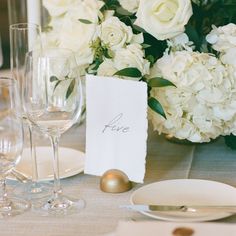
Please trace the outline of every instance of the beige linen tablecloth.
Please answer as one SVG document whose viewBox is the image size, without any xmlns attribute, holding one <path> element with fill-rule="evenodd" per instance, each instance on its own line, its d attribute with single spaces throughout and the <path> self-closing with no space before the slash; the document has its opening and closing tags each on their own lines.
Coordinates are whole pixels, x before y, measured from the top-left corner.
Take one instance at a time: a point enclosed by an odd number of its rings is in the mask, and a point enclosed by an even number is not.
<svg viewBox="0 0 236 236">
<path fill-rule="evenodd" d="M 152 220 L 138 213 L 132 212 L 119 208 L 120 205 L 128 204 L 131 193 L 136 189 L 142 186 L 141 184 L 136 184 L 131 191 L 119 194 L 111 194 L 102 192 L 99 188 L 99 177 L 82 174 L 63 180 L 62 183 L 66 191 L 69 191 L 85 199 L 87 204 L 85 209 L 81 213 L 63 218 L 45 217 L 41 217 L 36 215 L 30 211 L 22 215 L 9 219 L 0 220 L 0 236 L 69 236 L 76 235 L 80 236 L 97 235 L 113 231 L 116 227 L 119 220 Z M 214 180 L 219 181 L 236 186 L 236 157 L 235 153 L 226 147 L 221 139 L 213 143 L 193 146 L 180 145 L 171 143 L 154 133 L 150 133 L 148 141 L 148 152 L 146 170 L 145 184 L 161 180 L 181 178 L 197 178 Z M 62 146 L 83 150 L 85 146 L 85 125 L 74 127 L 64 134 L 61 141 Z M 220 221 L 224 222 L 236 222 L 236 217 L 233 216 Z"/>
<path fill-rule="evenodd" d="M 136 184 L 131 191 L 119 194 L 111 194 L 102 192 L 99 188 L 100 177 L 90 176 L 82 173 L 72 177 L 62 180 L 62 184 L 66 191 L 71 192 L 85 199 L 87 204 L 85 209 L 78 214 L 62 218 L 48 217 L 42 217 L 35 214 L 31 211 L 17 217 L 6 219 L 0 219 L 0 236 L 82 236 L 99 235 L 113 231 L 120 220 L 133 220 L 137 221 L 144 220 L 153 220 L 138 213 L 119 208 L 120 205 L 128 204 L 131 193 L 138 188 L 142 186 L 141 184 Z M 227 148 L 222 138 L 210 144 L 194 145 L 184 145 L 174 144 L 167 141 L 162 137 L 153 132 L 149 132 L 145 182 L 146 184 L 161 180 L 181 178 L 196 178 L 212 180 L 223 182 L 232 185 L 236 187 L 236 153 Z M 81 125 L 72 128 L 62 136 L 61 142 L 61 146 L 69 147 L 84 151 L 85 147 L 85 125 Z M 229 222 L 236 223 L 236 215 L 219 221 L 217 222 Z"/>
</svg>

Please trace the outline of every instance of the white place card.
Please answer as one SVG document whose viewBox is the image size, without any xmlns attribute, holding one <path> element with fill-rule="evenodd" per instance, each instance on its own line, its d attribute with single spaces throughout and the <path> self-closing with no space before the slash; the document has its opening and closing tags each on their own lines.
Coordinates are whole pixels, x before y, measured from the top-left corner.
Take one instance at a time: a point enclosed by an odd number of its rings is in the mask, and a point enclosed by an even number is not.
<svg viewBox="0 0 236 236">
<path fill-rule="evenodd" d="M 142 236 L 178 236 L 182 235 L 195 236 L 236 236 L 236 224 L 214 223 L 177 223 L 165 222 L 147 221 L 145 222 L 120 222 L 117 228 L 117 231 L 112 236 L 125 236 L 129 235 Z"/>
<path fill-rule="evenodd" d="M 144 178 L 145 172 L 146 144 L 147 136 L 147 87 L 146 83 L 120 79 L 87 75 L 86 80 L 86 108 L 87 112 L 86 119 L 86 150 L 85 173 L 100 176 L 106 171 L 110 169 L 118 169 L 126 173 L 130 180 L 138 183 L 142 183 Z"/>
</svg>

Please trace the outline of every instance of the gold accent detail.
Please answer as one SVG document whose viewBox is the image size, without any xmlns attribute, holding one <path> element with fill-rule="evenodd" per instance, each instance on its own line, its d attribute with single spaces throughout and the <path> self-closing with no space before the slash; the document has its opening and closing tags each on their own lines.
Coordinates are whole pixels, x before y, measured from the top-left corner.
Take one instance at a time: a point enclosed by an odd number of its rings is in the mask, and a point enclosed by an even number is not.
<svg viewBox="0 0 236 236">
<path fill-rule="evenodd" d="M 173 236 L 192 236 L 194 234 L 194 230 L 190 228 L 184 227 L 180 227 L 178 228 L 177 228 L 172 232 Z"/>
<path fill-rule="evenodd" d="M 106 171 L 103 175 L 100 180 L 100 189 L 105 192 L 112 193 L 120 193 L 128 191 L 132 188 L 132 185 L 127 176 L 125 173 L 117 169 L 113 169 Z"/>
</svg>

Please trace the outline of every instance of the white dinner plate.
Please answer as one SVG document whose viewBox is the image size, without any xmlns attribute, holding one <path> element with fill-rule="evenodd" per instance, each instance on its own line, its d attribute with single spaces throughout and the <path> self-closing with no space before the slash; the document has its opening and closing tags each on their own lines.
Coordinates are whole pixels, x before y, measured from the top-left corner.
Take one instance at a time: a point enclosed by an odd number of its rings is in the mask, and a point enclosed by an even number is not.
<svg viewBox="0 0 236 236">
<path fill-rule="evenodd" d="M 83 171 L 84 167 L 85 153 L 71 148 L 59 147 L 59 160 L 60 174 L 60 178 L 65 178 L 73 176 Z M 52 165 L 53 153 L 52 148 L 48 146 L 43 147 L 36 147 L 38 167 L 39 181 L 48 181 L 53 180 L 53 169 Z M 32 174 L 32 164 L 30 154 L 30 149 L 25 147 L 20 161 L 16 167 L 16 170 L 22 173 L 31 178 Z M 15 178 L 9 175 L 8 179 L 13 179 Z"/>
<path fill-rule="evenodd" d="M 162 181 L 150 184 L 140 188 L 132 193 L 130 200 L 132 204 L 143 204 L 178 205 L 236 205 L 236 188 L 225 184 L 213 181 L 193 179 L 178 179 L 176 180 L 170 180 Z M 227 217 L 232 213 L 216 212 L 203 213 L 199 212 L 142 212 L 141 213 L 152 218 L 170 221 L 181 222 L 190 222 L 207 221 L 219 219 Z"/>
</svg>

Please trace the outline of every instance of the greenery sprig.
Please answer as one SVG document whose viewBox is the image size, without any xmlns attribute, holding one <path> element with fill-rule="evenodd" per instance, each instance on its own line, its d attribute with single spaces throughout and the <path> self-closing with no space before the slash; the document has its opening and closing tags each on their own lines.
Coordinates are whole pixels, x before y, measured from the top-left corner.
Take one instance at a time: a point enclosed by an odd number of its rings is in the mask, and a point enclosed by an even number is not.
<svg viewBox="0 0 236 236">
<path fill-rule="evenodd" d="M 142 73 L 137 68 L 129 67 L 131 68 L 127 68 L 117 71 L 114 75 L 131 77 L 134 78 L 140 78 L 140 81 L 143 81 L 147 83 L 148 85 L 148 97 L 149 95 L 148 102 L 148 106 L 154 111 L 159 114 L 166 119 L 166 116 L 163 108 L 159 101 L 153 97 L 150 96 L 150 92 L 151 88 L 157 87 L 161 87 L 172 86 L 176 87 L 173 83 L 168 80 L 165 79 L 160 77 L 157 77 L 149 79 L 149 80 L 143 76 L 142 77 Z"/>
<path fill-rule="evenodd" d="M 56 82 L 54 86 L 53 92 L 55 92 L 56 88 L 58 87 L 60 83 L 66 80 L 71 80 L 71 81 L 67 89 L 66 93 L 65 97 L 66 95 L 66 99 L 68 99 L 72 93 L 74 89 L 75 85 L 75 78 L 70 78 L 67 74 L 64 78 L 63 76 L 63 79 L 59 79 L 57 76 L 53 75 L 50 78 L 50 82 Z"/>
</svg>

